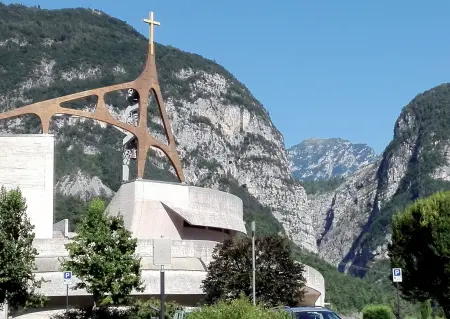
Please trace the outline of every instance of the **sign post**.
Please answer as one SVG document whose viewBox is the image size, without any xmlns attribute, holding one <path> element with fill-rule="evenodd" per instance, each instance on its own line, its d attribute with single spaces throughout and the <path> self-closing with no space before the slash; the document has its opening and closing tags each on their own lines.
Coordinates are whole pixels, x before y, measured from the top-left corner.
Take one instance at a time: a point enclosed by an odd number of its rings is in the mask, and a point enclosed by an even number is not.
<svg viewBox="0 0 450 319">
<path fill-rule="evenodd" d="M 63 275 L 64 283 L 66 286 L 66 315 L 67 319 L 69 317 L 68 310 L 68 294 L 69 288 L 68 288 L 72 281 L 72 271 L 64 271 Z"/>
<path fill-rule="evenodd" d="M 393 268 L 392 270 L 393 282 L 397 283 L 396 284 L 397 296 L 397 313 L 398 319 L 400 319 L 401 318 L 400 313 L 400 300 L 398 283 L 401 282 L 402 282 L 402 269 L 400 268 Z"/>
<path fill-rule="evenodd" d="M 163 238 L 159 239 L 153 239 L 153 264 L 161 266 L 160 271 L 160 319 L 165 319 L 164 298 L 165 300 L 165 276 L 164 265 L 171 265 L 172 261 L 172 243 L 171 239 L 166 239 Z"/>
<path fill-rule="evenodd" d="M 256 283 L 255 276 L 255 229 L 256 231 L 255 221 L 253 221 L 251 222 L 252 240 L 252 289 L 253 301 L 253 305 L 256 305 L 256 292 L 255 281 Z"/>
</svg>

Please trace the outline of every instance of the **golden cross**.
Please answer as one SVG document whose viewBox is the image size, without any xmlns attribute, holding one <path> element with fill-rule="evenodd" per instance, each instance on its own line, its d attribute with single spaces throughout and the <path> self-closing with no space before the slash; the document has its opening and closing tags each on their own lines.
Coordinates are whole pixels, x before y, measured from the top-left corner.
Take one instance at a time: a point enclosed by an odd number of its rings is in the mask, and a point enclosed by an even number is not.
<svg viewBox="0 0 450 319">
<path fill-rule="evenodd" d="M 156 21 L 154 21 L 153 14 L 153 12 L 150 12 L 150 14 L 149 19 L 143 19 L 143 23 L 144 22 L 149 24 L 150 34 L 149 41 L 151 48 L 151 53 L 153 56 L 154 52 L 154 45 L 153 41 L 154 35 L 154 28 L 153 28 L 155 25 L 159 27 L 160 23 Z"/>
</svg>

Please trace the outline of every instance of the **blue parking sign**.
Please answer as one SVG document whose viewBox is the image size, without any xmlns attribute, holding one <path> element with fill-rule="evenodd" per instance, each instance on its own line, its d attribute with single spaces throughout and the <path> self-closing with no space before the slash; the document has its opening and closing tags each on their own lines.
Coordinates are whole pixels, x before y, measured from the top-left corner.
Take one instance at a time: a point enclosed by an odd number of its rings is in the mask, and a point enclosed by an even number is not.
<svg viewBox="0 0 450 319">
<path fill-rule="evenodd" d="M 63 275 L 64 283 L 65 284 L 70 284 L 72 280 L 72 272 L 70 271 L 64 271 Z"/>
<path fill-rule="evenodd" d="M 392 270 L 393 282 L 402 282 L 402 269 L 400 268 L 393 268 Z"/>
</svg>

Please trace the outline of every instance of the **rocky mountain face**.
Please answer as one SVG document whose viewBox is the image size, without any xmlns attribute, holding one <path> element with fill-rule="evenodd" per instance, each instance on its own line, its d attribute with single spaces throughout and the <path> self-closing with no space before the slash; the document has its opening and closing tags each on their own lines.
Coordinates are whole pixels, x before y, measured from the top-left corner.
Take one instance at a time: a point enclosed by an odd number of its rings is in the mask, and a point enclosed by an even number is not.
<svg viewBox="0 0 450 319">
<path fill-rule="evenodd" d="M 438 191 L 450 189 L 450 152 L 450 84 L 443 84 L 415 97 L 402 111 L 395 125 L 393 140 L 387 147 L 378 161 L 362 168 L 349 178 L 334 191 L 310 197 L 309 202 L 314 224 L 318 232 L 316 236 L 320 255 L 343 270 L 348 270 L 360 274 L 364 273 L 360 267 L 379 259 L 386 257 L 386 247 L 390 237 L 390 224 L 393 215 L 402 210 L 415 199 L 426 196 Z"/>
<path fill-rule="evenodd" d="M 377 158 L 375 151 L 369 146 L 365 144 L 354 144 L 347 140 L 336 138 L 323 139 L 317 138 L 312 138 L 303 141 L 299 144 L 293 146 L 288 149 L 288 156 L 292 163 L 292 173 L 294 177 L 299 180 L 322 180 L 329 179 L 333 177 L 346 177 L 352 174 L 362 167 L 375 162 Z"/>
<path fill-rule="evenodd" d="M 290 164 L 282 136 L 272 123 L 265 109 L 240 82 L 222 67 L 197 55 L 186 53 L 171 47 L 156 45 L 157 66 L 163 95 L 187 181 L 190 184 L 221 189 L 232 192 L 243 199 L 246 221 L 256 219 L 259 232 L 286 232 L 298 245 L 316 252 L 316 238 L 304 189 L 291 178 Z M 0 111 L 84 90 L 133 80 L 140 74 L 147 51 L 147 39 L 125 23 L 100 12 L 85 9 L 43 10 L 16 5 L 6 6 L 0 3 L 0 75 Z M 111 197 L 121 184 L 122 155 L 122 133 L 109 125 L 81 118 L 54 117 L 51 128 L 56 140 L 55 168 L 56 216 L 75 218 L 79 204 L 93 196 Z M 145 178 L 172 181 L 175 177 L 167 159 L 156 150 L 149 152 Z M 39 133 L 39 119 L 30 116 L 0 122 L 0 130 L 4 133 Z M 125 92 L 119 91 L 106 97 L 110 112 L 116 119 L 123 119 L 125 107 Z M 161 121 L 154 105 L 150 105 L 149 130 L 163 140 Z M 95 98 L 87 98 L 62 106 L 92 111 L 95 107 Z"/>
</svg>

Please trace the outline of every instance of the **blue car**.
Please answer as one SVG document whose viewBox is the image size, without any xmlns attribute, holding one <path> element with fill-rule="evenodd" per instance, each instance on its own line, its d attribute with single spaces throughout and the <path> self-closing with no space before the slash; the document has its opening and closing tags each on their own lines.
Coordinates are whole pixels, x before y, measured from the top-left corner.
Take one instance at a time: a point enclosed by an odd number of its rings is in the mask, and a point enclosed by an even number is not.
<svg viewBox="0 0 450 319">
<path fill-rule="evenodd" d="M 320 307 L 278 307 L 273 310 L 284 311 L 289 312 L 292 316 L 293 319 L 341 319 L 337 314 L 330 310 L 326 308 Z"/>
</svg>

